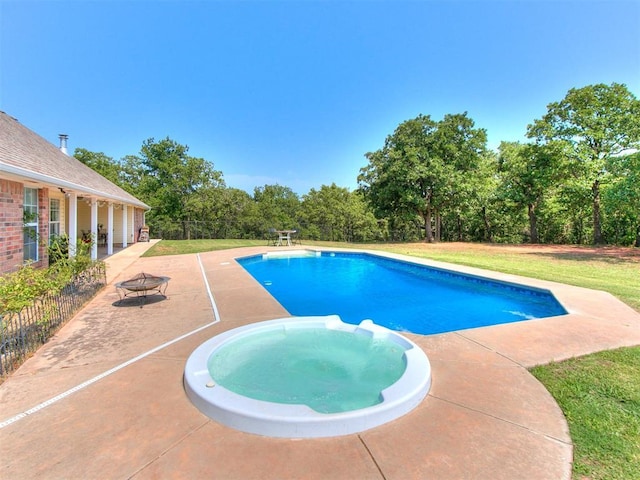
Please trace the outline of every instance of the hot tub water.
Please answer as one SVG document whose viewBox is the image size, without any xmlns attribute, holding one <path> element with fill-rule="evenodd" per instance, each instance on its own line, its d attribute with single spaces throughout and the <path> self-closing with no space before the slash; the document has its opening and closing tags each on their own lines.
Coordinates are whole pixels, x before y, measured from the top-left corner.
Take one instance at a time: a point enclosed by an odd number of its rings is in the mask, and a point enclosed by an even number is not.
<svg viewBox="0 0 640 480">
<path fill-rule="evenodd" d="M 399 334 L 366 320 L 357 325 L 346 324 L 334 315 L 323 317 L 291 317 L 248 325 L 225 332 L 203 343 L 190 356 L 185 367 L 184 382 L 188 397 L 203 413 L 222 424 L 246 432 L 279 437 L 324 437 L 356 433 L 383 424 L 407 413 L 417 406 L 428 393 L 431 382 L 431 369 L 427 356 L 416 344 Z"/>
<path fill-rule="evenodd" d="M 368 407 L 382 402 L 380 392 L 397 381 L 405 371 L 404 348 L 392 341 L 333 329 L 300 329 L 270 330 L 248 336 L 241 342 L 233 342 L 218 349 L 210 358 L 208 364 L 209 373 L 215 382 L 236 393 L 258 400 L 289 404 L 303 404 L 318 412 L 325 413 L 336 413 Z"/>
</svg>

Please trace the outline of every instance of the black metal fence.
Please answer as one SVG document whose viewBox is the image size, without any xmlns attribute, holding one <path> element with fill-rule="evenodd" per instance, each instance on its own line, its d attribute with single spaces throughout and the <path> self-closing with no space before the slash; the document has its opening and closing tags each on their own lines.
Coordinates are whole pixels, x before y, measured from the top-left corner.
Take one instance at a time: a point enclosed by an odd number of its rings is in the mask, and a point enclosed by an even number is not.
<svg viewBox="0 0 640 480">
<path fill-rule="evenodd" d="M 49 294 L 39 298 L 31 305 L 24 308 L 18 312 L 0 312 L 0 376 L 4 376 L 16 370 L 24 361 L 30 353 L 35 351 L 49 339 L 61 325 L 65 323 L 78 309 L 94 296 L 100 289 L 106 285 L 106 272 L 104 263 L 98 263 L 79 274 L 57 294 Z"/>
<path fill-rule="evenodd" d="M 221 221 L 197 221 L 174 222 L 160 222 L 157 224 L 151 224 L 151 230 L 150 234 L 152 238 L 158 238 L 166 240 L 189 240 L 204 239 L 253 238 L 261 238 L 264 233 L 262 230 L 243 225 L 239 225 L 233 222 Z M 269 230 L 266 227 L 263 231 Z"/>
</svg>

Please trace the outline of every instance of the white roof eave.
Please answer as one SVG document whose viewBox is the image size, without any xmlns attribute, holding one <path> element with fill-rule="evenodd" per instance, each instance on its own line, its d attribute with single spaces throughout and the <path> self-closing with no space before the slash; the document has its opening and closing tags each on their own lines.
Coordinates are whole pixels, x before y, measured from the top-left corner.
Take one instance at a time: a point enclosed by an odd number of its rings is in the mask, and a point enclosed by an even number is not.
<svg viewBox="0 0 640 480">
<path fill-rule="evenodd" d="M 151 207 L 139 201 L 137 202 L 130 199 L 107 193 L 87 187 L 46 175 L 37 173 L 32 171 L 0 162 L 0 171 L 15 175 L 24 178 L 66 189 L 80 193 L 85 193 L 89 195 L 105 198 L 109 200 L 136 206 L 150 211 Z"/>
</svg>

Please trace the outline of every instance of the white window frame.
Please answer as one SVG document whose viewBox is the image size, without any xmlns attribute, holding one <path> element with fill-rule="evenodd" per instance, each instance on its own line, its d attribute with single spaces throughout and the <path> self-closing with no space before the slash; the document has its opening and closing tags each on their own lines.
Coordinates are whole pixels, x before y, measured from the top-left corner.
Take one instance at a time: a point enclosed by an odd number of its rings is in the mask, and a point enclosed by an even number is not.
<svg viewBox="0 0 640 480">
<path fill-rule="evenodd" d="M 23 250 L 23 260 L 25 263 L 31 261 L 35 262 L 39 261 L 39 255 L 38 240 L 39 236 L 38 217 L 38 199 L 39 193 L 37 188 L 24 187 L 23 217 L 24 221 Z M 30 255 L 33 250 L 34 256 Z"/>
<path fill-rule="evenodd" d="M 56 238 L 60 236 L 60 229 L 61 223 L 60 219 L 61 213 L 61 203 L 59 199 L 55 198 L 51 198 L 49 208 L 49 244 L 51 244 Z"/>
</svg>

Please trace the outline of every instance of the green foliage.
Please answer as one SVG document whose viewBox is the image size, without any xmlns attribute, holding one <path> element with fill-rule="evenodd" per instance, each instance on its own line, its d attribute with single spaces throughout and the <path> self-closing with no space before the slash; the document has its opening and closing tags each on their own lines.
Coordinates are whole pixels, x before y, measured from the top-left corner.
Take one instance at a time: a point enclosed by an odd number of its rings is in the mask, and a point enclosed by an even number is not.
<svg viewBox="0 0 640 480">
<path fill-rule="evenodd" d="M 439 213 L 435 223 L 436 227 L 436 238 L 445 241 L 473 241 L 504 242 L 508 231 L 512 224 L 512 220 L 504 217 L 497 188 L 499 183 L 498 170 L 498 158 L 493 152 L 487 151 L 480 156 L 474 173 L 468 175 L 466 181 L 458 184 L 461 193 L 456 197 L 456 201 L 443 211 Z"/>
<path fill-rule="evenodd" d="M 69 244 L 68 237 L 66 234 L 60 236 L 52 237 L 49 244 L 48 251 L 49 265 L 52 266 L 59 262 L 64 261 L 68 258 L 69 254 Z"/>
<path fill-rule="evenodd" d="M 290 188 L 276 184 L 259 187 L 254 188 L 253 200 L 256 208 L 256 213 L 260 213 L 254 219 L 254 231 L 261 234 L 268 231 L 270 228 L 281 229 L 294 229 L 298 224 L 298 216 L 300 205 L 300 201 L 297 195 Z"/>
<path fill-rule="evenodd" d="M 378 216 L 415 215 L 422 219 L 425 230 L 425 240 L 431 242 L 438 237 L 439 228 L 437 226 L 435 238 L 432 229 L 432 220 L 448 210 L 458 208 L 467 201 L 474 184 L 472 172 L 477 175 L 479 164 L 486 147 L 486 131 L 474 128 L 474 122 L 465 114 L 446 115 L 441 121 L 435 122 L 428 116 L 420 115 L 399 125 L 393 134 L 388 136 L 382 149 L 365 155 L 370 164 L 361 169 L 358 181 L 362 192 Z"/>
<path fill-rule="evenodd" d="M 607 168 L 612 174 L 612 182 L 606 186 L 603 193 L 604 207 L 604 223 L 603 227 L 606 237 L 611 239 L 615 243 L 640 247 L 640 152 L 635 154 L 613 157 L 608 161 Z"/>
<path fill-rule="evenodd" d="M 190 222 L 208 220 L 208 213 L 212 206 L 207 202 L 220 203 L 222 196 L 218 190 L 225 188 L 221 172 L 214 170 L 213 165 L 204 159 L 188 156 L 188 146 L 181 145 L 167 137 L 157 143 L 152 137 L 144 142 L 138 159 L 129 156 L 128 162 L 141 172 L 136 194 L 152 207 L 146 219 L 152 230 L 161 230 L 156 223 L 166 225 L 172 222 L 181 228 L 184 238 L 190 238 Z"/>
<path fill-rule="evenodd" d="M 0 312 L 9 312 L 18 311 L 25 306 L 30 305 L 34 299 L 49 291 L 59 291 L 59 285 L 54 276 L 48 270 L 36 269 L 30 265 L 26 265 L 13 273 L 0 277 Z"/>
<path fill-rule="evenodd" d="M 14 272 L 0 276 L 0 312 L 16 312 L 29 305 L 37 298 L 47 293 L 58 293 L 72 278 L 88 268 L 93 263 L 89 255 L 90 245 L 80 244 L 76 255 L 70 259 L 66 253 L 67 245 L 65 239 L 59 237 L 49 248 L 50 254 L 55 258 L 55 262 L 47 269 L 35 268 L 30 264 L 24 266 Z"/>
<path fill-rule="evenodd" d="M 83 148 L 75 148 L 73 156 L 77 159 L 92 169 L 96 171 L 101 175 L 117 185 L 121 185 L 121 170 L 119 162 L 113 161 L 115 160 L 101 152 L 92 152 Z"/>
<path fill-rule="evenodd" d="M 563 144 L 556 142 L 550 142 L 544 145 L 532 144 L 523 145 L 519 143 L 502 142 L 500 146 L 500 170 L 501 182 L 500 189 L 502 198 L 510 200 L 513 204 L 521 209 L 526 209 L 528 218 L 528 235 L 530 243 L 539 243 L 541 238 L 539 233 L 538 220 L 540 211 L 544 209 L 545 202 L 554 195 L 557 186 L 566 176 L 566 167 L 563 161 Z"/>
<path fill-rule="evenodd" d="M 319 190 L 311 189 L 309 193 L 303 197 L 301 209 L 302 225 L 313 227 L 304 229 L 304 237 L 315 240 L 322 239 L 332 241 L 344 241 L 355 242 L 374 241 L 382 239 L 382 233 L 373 214 L 367 207 L 360 192 L 351 192 L 347 189 L 332 184 L 331 186 L 322 186 Z"/>
<path fill-rule="evenodd" d="M 600 206 L 602 186 L 611 181 L 611 173 L 606 167 L 611 158 L 627 150 L 640 147 L 640 101 L 623 85 L 614 83 L 609 86 L 602 84 L 592 85 L 577 89 L 571 89 L 562 101 L 549 104 L 547 114 L 528 127 L 528 136 L 545 145 L 555 142 L 564 144 L 570 171 L 573 177 L 571 187 L 576 193 L 575 198 L 588 197 L 591 203 L 593 242 L 597 244 L 603 243 Z"/>
<path fill-rule="evenodd" d="M 207 212 L 220 201 L 216 196 L 216 189 L 223 186 L 221 173 L 213 169 L 213 165 L 203 159 L 189 156 L 187 147 L 167 138 L 157 142 L 152 138 L 144 141 L 139 158 L 129 157 L 129 163 L 137 162 L 136 167 L 140 173 L 137 190 L 137 195 L 153 208 L 145 218 L 152 231 L 164 231 L 177 230 L 183 238 L 190 238 L 195 233 L 191 231 L 192 222 L 209 220 Z M 214 204 L 209 206 L 208 201 Z"/>
<path fill-rule="evenodd" d="M 217 211 L 212 211 L 219 229 L 215 238 L 224 238 L 228 239 L 241 238 L 262 238 L 263 230 L 263 225 L 261 212 L 256 204 L 248 193 L 242 190 L 233 188 L 229 188 L 222 192 L 222 196 L 221 203 Z"/>
</svg>

